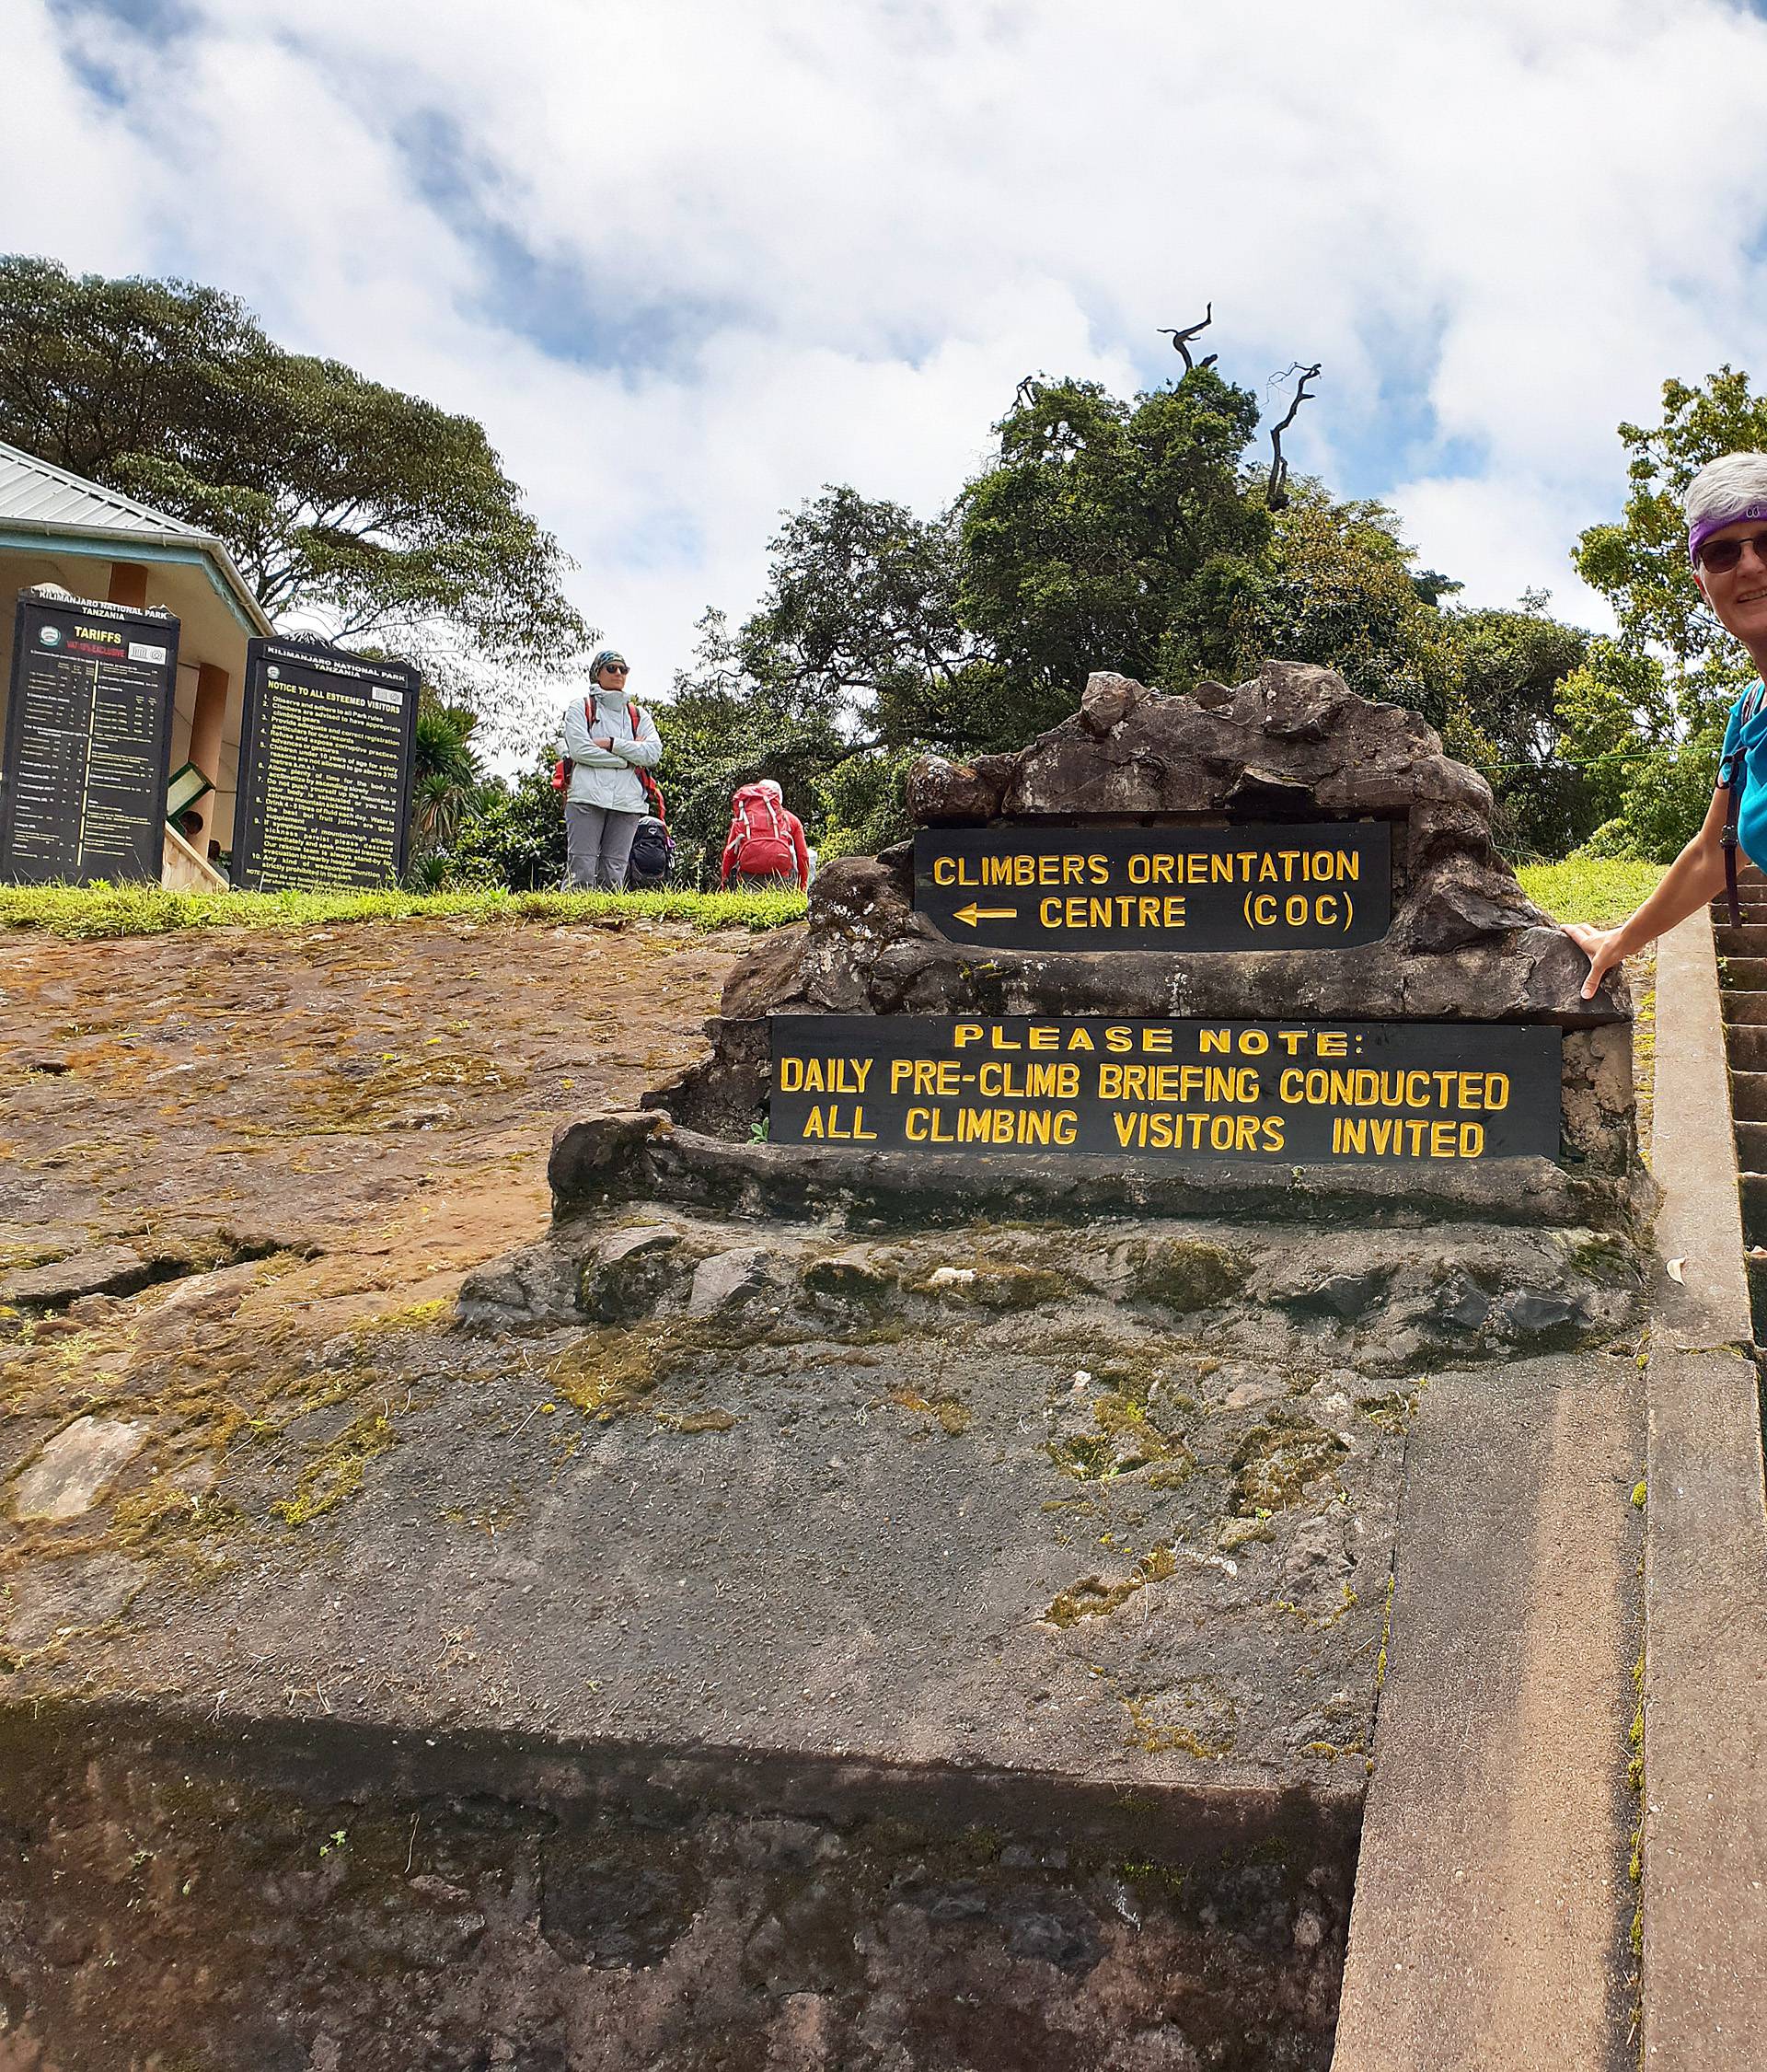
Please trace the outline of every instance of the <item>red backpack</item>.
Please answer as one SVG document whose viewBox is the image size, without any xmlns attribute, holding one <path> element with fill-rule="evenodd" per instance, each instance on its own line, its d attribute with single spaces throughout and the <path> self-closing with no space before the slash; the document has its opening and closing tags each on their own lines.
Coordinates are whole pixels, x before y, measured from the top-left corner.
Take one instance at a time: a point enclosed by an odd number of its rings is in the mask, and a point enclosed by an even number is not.
<svg viewBox="0 0 1767 2072">
<path fill-rule="evenodd" d="M 734 846 L 731 866 L 735 874 L 750 877 L 797 876 L 796 854 L 783 809 L 769 793 L 756 783 L 741 788 L 733 798 L 733 816 L 726 847 Z"/>
</svg>

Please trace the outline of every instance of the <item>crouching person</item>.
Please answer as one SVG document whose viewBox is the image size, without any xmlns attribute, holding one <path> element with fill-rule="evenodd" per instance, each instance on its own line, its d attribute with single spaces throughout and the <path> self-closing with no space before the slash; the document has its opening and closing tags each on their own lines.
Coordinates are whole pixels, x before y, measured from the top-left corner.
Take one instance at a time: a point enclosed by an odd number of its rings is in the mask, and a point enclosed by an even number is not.
<svg viewBox="0 0 1767 2072">
<path fill-rule="evenodd" d="M 810 874 L 808 851 L 802 822 L 783 805 L 781 787 L 770 779 L 739 788 L 732 799 L 732 820 L 722 861 L 721 882 L 727 890 L 759 891 L 807 889 Z"/>
</svg>

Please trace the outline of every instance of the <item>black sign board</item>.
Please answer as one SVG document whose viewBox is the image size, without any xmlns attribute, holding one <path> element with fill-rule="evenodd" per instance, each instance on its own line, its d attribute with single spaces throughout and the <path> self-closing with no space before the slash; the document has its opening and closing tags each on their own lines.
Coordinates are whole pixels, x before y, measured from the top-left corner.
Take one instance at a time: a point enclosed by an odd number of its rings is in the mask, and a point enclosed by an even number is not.
<svg viewBox="0 0 1767 2072">
<path fill-rule="evenodd" d="M 769 1140 L 914 1153 L 1101 1152 L 1124 1161 L 1231 1159 L 1271 1165 L 1472 1161 L 1557 1154 L 1560 1141 L 1560 1034 L 1556 1029 L 1494 1024 L 1126 1021 L 1091 1018 L 860 1016 L 772 1016 Z"/>
<path fill-rule="evenodd" d="M 174 697 L 179 623 L 170 613 L 27 591 L 17 600 L 0 790 L 0 877 L 14 883 L 101 880 L 159 882 L 162 875 L 170 720 Z"/>
<path fill-rule="evenodd" d="M 1391 830 L 1384 821 L 1214 828 L 1011 827 L 920 830 L 915 837 L 916 906 L 948 940 L 996 947 L 1074 952 L 1123 949 L 1201 951 L 1349 946 L 1379 940 L 1391 925 Z"/>
<path fill-rule="evenodd" d="M 396 885 L 405 866 L 419 677 L 402 662 L 366 659 L 332 645 L 257 638 L 248 642 L 231 883 L 238 889 L 387 888 Z"/>
</svg>

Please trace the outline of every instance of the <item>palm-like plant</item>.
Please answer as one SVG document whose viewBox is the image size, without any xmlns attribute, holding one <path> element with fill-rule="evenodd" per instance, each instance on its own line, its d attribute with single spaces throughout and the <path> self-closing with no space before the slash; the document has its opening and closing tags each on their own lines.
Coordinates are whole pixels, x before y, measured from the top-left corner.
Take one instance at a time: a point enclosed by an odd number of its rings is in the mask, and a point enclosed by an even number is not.
<svg viewBox="0 0 1767 2072">
<path fill-rule="evenodd" d="M 453 847 L 467 818 L 477 806 L 485 783 L 484 772 L 469 739 L 477 723 L 476 715 L 462 708 L 445 705 L 426 698 L 420 705 L 416 722 L 411 807 L 411 853 L 414 863 Z"/>
</svg>

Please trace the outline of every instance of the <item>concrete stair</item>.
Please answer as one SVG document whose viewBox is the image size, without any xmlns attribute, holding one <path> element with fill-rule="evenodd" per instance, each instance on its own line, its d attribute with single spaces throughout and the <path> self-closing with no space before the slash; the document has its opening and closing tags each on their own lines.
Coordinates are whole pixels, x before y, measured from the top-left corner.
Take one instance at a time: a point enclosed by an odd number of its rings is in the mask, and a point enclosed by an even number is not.
<svg viewBox="0 0 1767 2072">
<path fill-rule="evenodd" d="M 1738 878 L 1741 926 L 1729 926 L 1727 901 L 1722 897 L 1712 903 L 1713 935 L 1718 956 L 1718 1008 L 1729 1079 L 1745 1264 L 1752 1336 L 1757 1343 L 1767 1343 L 1767 879 L 1752 866 L 1745 866 Z M 1760 1259 L 1746 1256 L 1757 1249 L 1763 1253 Z"/>
</svg>

